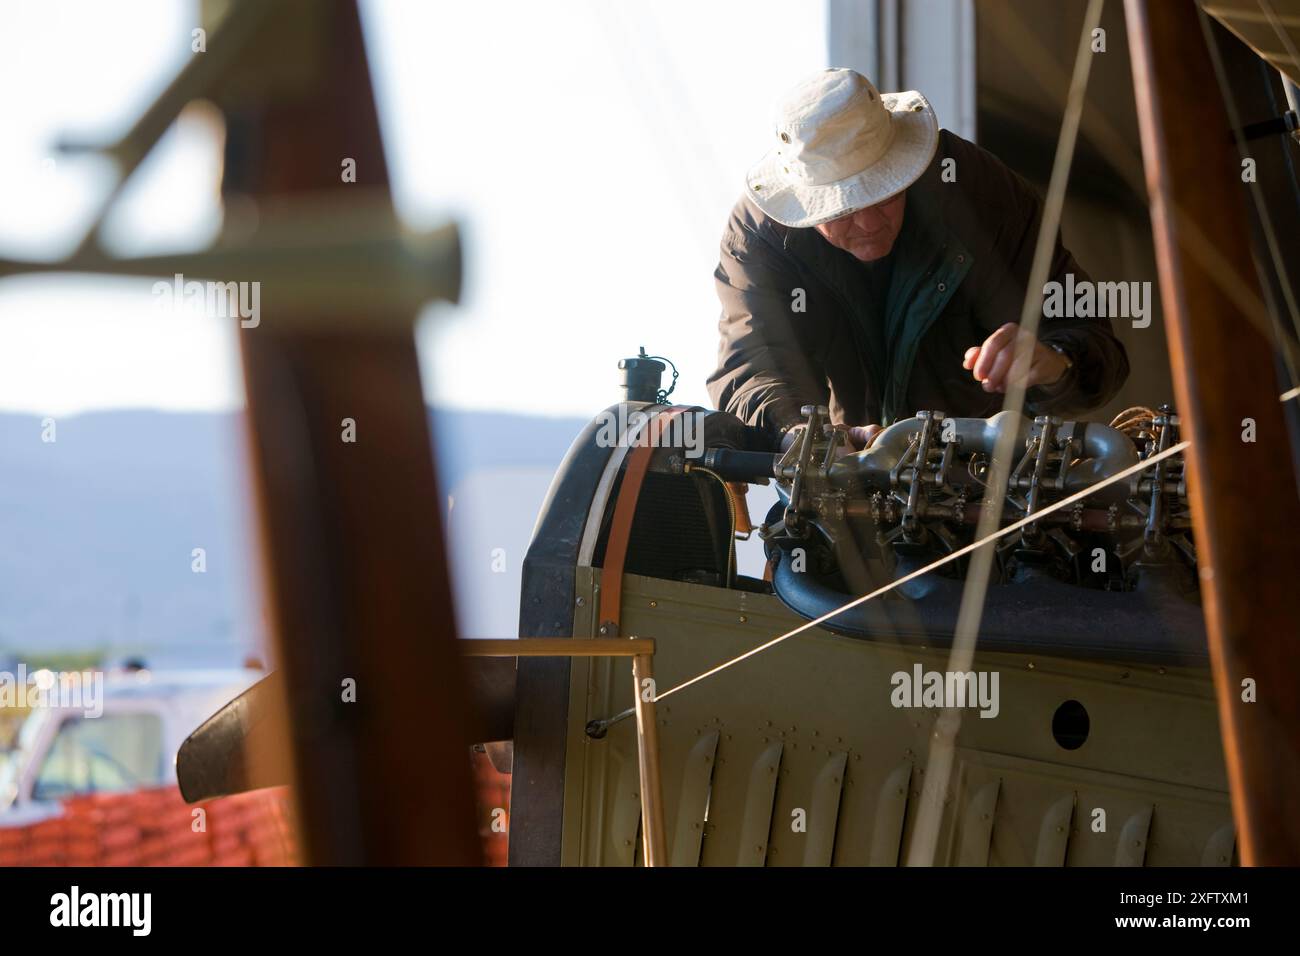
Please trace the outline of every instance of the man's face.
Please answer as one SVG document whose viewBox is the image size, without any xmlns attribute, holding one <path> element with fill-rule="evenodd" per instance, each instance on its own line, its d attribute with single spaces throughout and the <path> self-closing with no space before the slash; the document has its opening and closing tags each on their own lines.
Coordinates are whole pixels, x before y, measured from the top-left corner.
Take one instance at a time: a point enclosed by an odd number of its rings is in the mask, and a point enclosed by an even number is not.
<svg viewBox="0 0 1300 956">
<path fill-rule="evenodd" d="M 879 204 L 858 211 L 815 227 L 820 234 L 834 246 L 850 253 L 862 262 L 869 262 L 888 256 L 902 226 L 905 203 L 905 191 Z"/>
</svg>

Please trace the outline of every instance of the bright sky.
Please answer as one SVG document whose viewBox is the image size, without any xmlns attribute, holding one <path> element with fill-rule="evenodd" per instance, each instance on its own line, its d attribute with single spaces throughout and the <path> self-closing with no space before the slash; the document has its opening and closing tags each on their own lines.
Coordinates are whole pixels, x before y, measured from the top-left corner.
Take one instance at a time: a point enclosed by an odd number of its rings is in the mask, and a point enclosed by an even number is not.
<svg viewBox="0 0 1300 956">
<path fill-rule="evenodd" d="M 707 405 L 703 383 L 715 356 L 717 303 L 711 282 L 718 238 L 747 166 L 765 149 L 773 101 L 797 79 L 826 65 L 824 0 L 692 0 L 465 3 L 365 0 L 363 16 L 399 212 L 416 225 L 454 217 L 465 229 L 467 291 L 461 307 L 427 309 L 417 330 L 428 398 L 446 405 L 587 417 L 617 398 L 616 361 L 643 346 L 675 360 L 683 375 L 674 398 Z M 101 159 L 57 157 L 52 145 L 61 138 L 106 142 L 125 129 L 189 56 L 197 4 L 184 0 L 138 0 L 127 6 L 90 0 L 0 0 L 0 89 L 7 90 L 0 115 L 0 256 L 57 258 L 72 250 L 112 180 Z M 0 409 L 58 415 L 111 406 L 225 410 L 242 404 L 235 334 L 257 334 L 197 313 L 159 314 L 148 281 L 64 276 L 0 282 Z M 199 115 L 186 115 L 168 134 L 108 223 L 108 244 L 119 254 L 202 248 L 220 227 L 220 208 L 214 192 L 221 134 Z"/>
</svg>

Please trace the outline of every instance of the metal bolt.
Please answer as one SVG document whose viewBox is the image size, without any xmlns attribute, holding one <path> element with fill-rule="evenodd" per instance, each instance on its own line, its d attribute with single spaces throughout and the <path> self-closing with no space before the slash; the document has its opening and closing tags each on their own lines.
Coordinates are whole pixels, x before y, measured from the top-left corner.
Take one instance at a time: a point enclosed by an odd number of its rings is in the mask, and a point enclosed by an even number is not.
<svg viewBox="0 0 1300 956">
<path fill-rule="evenodd" d="M 584 596 L 578 596 L 576 599 L 576 605 L 579 607 L 584 607 L 586 602 Z"/>
</svg>

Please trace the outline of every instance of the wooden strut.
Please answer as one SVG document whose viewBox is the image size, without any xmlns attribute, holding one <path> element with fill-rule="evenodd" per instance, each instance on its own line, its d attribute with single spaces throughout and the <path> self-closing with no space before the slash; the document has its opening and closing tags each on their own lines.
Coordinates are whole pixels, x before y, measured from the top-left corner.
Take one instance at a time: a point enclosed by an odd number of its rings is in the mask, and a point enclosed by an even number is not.
<svg viewBox="0 0 1300 956">
<path fill-rule="evenodd" d="M 522 638 L 518 639 L 462 639 L 457 642 L 462 656 L 473 657 L 624 657 L 651 656 L 655 653 L 655 641 L 647 638 L 606 639 L 539 638 Z"/>
<path fill-rule="evenodd" d="M 1169 323 L 1170 356 L 1184 437 L 1189 437 L 1188 484 L 1222 738 L 1242 863 L 1246 865 L 1300 865 L 1300 815 L 1294 811 L 1300 787 L 1300 696 L 1293 691 L 1300 659 L 1293 592 L 1300 563 L 1300 509 L 1286 451 L 1289 441 L 1274 375 L 1273 344 L 1249 318 L 1241 301 L 1230 294 L 1231 283 L 1255 289 L 1241 169 L 1197 6 L 1190 0 L 1126 0 L 1126 17 L 1162 300 Z M 1243 440 L 1245 421 L 1253 420 L 1259 441 Z"/>
<path fill-rule="evenodd" d="M 455 641 L 455 623 L 436 472 L 412 325 L 414 312 L 396 303 L 353 303 L 356 309 L 321 323 L 319 310 L 283 292 L 283 270 L 275 275 L 247 274 L 223 277 L 261 281 L 266 307 L 260 326 L 239 331 L 248 403 L 247 420 L 272 630 L 284 678 L 283 727 L 253 759 L 291 768 L 306 863 L 321 865 L 482 865 L 470 766 L 465 754 L 467 701 Z M 239 81 L 212 94 L 228 119 L 222 196 L 247 196 L 267 211 L 294 199 L 328 204 L 345 202 L 350 190 L 365 188 L 392 204 L 357 3 L 269 3 L 265 20 L 233 67 Z M 357 182 L 345 185 L 334 156 L 356 159 Z M 340 440 L 343 420 L 355 422 L 357 441 Z M 315 64 L 303 77 L 285 73 L 284 64 Z M 355 702 L 341 698 L 347 680 L 356 691 Z M 329 237 L 342 240 L 344 227 L 336 226 Z"/>
</svg>

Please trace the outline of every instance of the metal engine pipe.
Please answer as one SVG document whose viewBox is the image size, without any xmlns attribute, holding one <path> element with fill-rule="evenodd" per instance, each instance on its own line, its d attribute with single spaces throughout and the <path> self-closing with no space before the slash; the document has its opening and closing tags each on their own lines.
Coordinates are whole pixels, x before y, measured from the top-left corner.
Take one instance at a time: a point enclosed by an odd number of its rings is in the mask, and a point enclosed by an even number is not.
<svg viewBox="0 0 1300 956">
<path fill-rule="evenodd" d="M 881 433 L 869 448 L 840 460 L 831 468 L 831 481 L 838 486 L 886 492 L 891 490 L 891 475 L 909 448 L 912 436 L 921 430 L 923 423 L 920 418 L 914 417 L 897 421 Z M 1131 440 L 1118 430 L 1099 423 L 1080 423 L 1083 457 L 1071 466 L 1066 476 L 1065 492 L 1074 493 L 1138 462 L 1138 454 Z M 963 453 L 977 452 L 991 457 L 999 436 L 1006 428 L 1015 432 L 1014 448 L 1025 449 L 1034 424 L 1023 414 L 1008 410 L 988 418 L 945 418 L 942 428 L 951 422 Z M 1110 496 L 1126 497 L 1128 486 L 1120 486 Z"/>
<path fill-rule="evenodd" d="M 873 491 L 891 491 L 891 474 L 906 453 L 911 443 L 911 436 L 922 429 L 923 423 L 919 417 L 900 420 L 882 431 L 868 449 L 841 459 L 831 470 L 831 481 L 837 485 L 866 488 Z M 953 422 L 956 435 L 964 452 L 978 451 L 991 456 L 999 434 L 1006 428 L 1016 432 L 1016 448 L 1023 448 L 1029 432 L 1030 422 L 1026 417 L 1013 411 L 1005 411 L 989 418 L 954 418 L 944 420 Z"/>
</svg>

